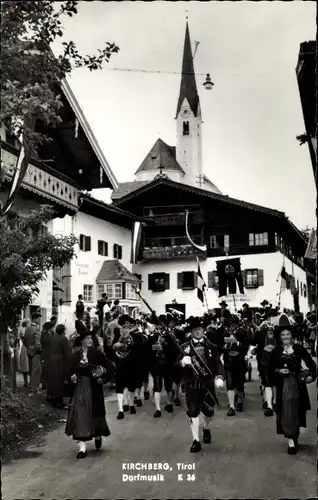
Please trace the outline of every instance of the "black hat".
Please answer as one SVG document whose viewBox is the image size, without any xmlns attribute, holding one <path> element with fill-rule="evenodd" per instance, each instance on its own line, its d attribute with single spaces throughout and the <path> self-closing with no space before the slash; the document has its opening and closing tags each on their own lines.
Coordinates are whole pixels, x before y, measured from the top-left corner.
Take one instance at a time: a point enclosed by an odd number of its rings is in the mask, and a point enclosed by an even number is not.
<svg viewBox="0 0 318 500">
<path fill-rule="evenodd" d="M 278 321 L 278 323 L 275 328 L 275 332 L 279 335 L 282 331 L 286 329 L 291 331 L 292 335 L 295 331 L 295 329 L 296 325 L 291 318 L 284 313 L 283 313 L 279 316 Z"/>
<path fill-rule="evenodd" d="M 128 322 L 132 325 L 135 325 L 136 323 L 135 319 L 128 315 L 128 314 L 124 314 L 120 316 L 118 320 L 118 324 L 121 326 L 123 326 L 124 323 Z"/>
<path fill-rule="evenodd" d="M 224 300 L 218 304 L 221 306 L 222 308 L 222 306 L 227 307 L 228 307 L 228 305 Z"/>
<path fill-rule="evenodd" d="M 92 334 L 93 333 L 88 330 L 83 322 L 77 319 L 75 322 L 75 328 L 78 335 L 77 336 L 75 339 L 74 344 L 78 346 L 79 345 L 80 345 L 83 339 L 87 336 L 92 335 Z"/>
<path fill-rule="evenodd" d="M 261 306 L 266 307 L 264 306 L 269 305 L 269 302 L 268 301 L 264 299 L 260 304 Z"/>
<path fill-rule="evenodd" d="M 204 329 L 204 323 L 203 318 L 196 316 L 195 317 L 192 316 L 187 320 L 189 328 L 190 332 L 191 330 L 199 327 L 203 327 Z"/>
<path fill-rule="evenodd" d="M 245 306 L 249 308 L 249 304 L 245 303 L 241 306 L 244 307 L 245 307 Z"/>
</svg>

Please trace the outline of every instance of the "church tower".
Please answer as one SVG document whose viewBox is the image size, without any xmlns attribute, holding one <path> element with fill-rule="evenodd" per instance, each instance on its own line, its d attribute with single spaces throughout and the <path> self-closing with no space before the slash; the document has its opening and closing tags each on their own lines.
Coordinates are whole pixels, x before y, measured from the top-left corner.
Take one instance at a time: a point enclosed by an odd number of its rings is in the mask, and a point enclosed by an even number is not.
<svg viewBox="0 0 318 500">
<path fill-rule="evenodd" d="M 177 130 L 176 160 L 185 172 L 183 182 L 196 187 L 203 187 L 203 179 L 201 149 L 202 149 L 201 127 L 202 121 L 199 98 L 196 83 L 188 22 L 187 21 L 186 27 L 183 56 L 181 82 L 176 114 Z"/>
</svg>

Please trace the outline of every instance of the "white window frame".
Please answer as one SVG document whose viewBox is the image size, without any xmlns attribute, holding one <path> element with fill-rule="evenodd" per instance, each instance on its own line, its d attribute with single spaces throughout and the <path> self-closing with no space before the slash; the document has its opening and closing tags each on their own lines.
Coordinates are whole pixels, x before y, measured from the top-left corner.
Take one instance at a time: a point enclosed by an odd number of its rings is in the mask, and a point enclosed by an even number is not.
<svg viewBox="0 0 318 500">
<path fill-rule="evenodd" d="M 219 245 L 218 244 L 216 235 L 211 235 L 210 238 L 210 247 L 211 249 L 215 249 L 219 248 Z"/>
<path fill-rule="evenodd" d="M 101 296 L 105 292 L 109 300 L 121 299 L 123 298 L 122 293 L 122 283 L 107 283 L 103 284 L 98 284 L 97 287 L 98 292 L 98 296 Z"/>
<path fill-rule="evenodd" d="M 135 300 L 139 299 L 138 298 L 138 297 L 132 284 L 130 283 L 126 283 L 126 299 Z"/>
<path fill-rule="evenodd" d="M 267 246 L 268 244 L 268 232 L 263 232 L 265 233 L 249 233 L 249 246 Z"/>
<path fill-rule="evenodd" d="M 258 269 L 249 269 L 245 271 L 246 287 L 247 288 L 257 288 L 258 286 Z"/>
<path fill-rule="evenodd" d="M 90 284 L 84 284 L 83 287 L 83 299 L 85 303 L 93 303 L 93 296 L 94 286 Z"/>
</svg>

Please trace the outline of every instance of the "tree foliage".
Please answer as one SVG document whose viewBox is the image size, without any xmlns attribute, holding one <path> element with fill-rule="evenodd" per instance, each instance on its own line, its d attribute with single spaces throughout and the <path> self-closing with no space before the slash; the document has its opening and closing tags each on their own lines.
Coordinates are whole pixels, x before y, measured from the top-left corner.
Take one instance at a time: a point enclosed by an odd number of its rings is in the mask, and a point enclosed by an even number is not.
<svg viewBox="0 0 318 500">
<path fill-rule="evenodd" d="M 74 244 L 78 241 L 73 235 L 67 236 L 56 236 L 43 230 L 48 222 L 54 218 L 54 212 L 49 206 L 43 206 L 39 212 L 35 212 L 26 217 L 18 216 L 12 218 L 4 217 L 0 219 L 0 324 L 13 325 L 23 309 L 32 303 L 33 297 L 38 294 L 40 281 L 46 279 L 48 271 L 54 268 L 60 268 L 74 256 Z"/>
<path fill-rule="evenodd" d="M 112 54 L 116 53 L 120 50 L 114 43 L 106 42 L 104 47 L 92 55 L 81 55 L 74 42 L 64 40 L 63 19 L 66 16 L 72 17 L 77 15 L 77 1 L 66 1 L 56 2 L 41 0 L 39 1 L 1 1 L 1 53 L 0 57 L 1 83 L 1 121 L 5 122 L 10 132 L 23 133 L 30 144 L 35 147 L 46 139 L 44 135 L 34 131 L 34 127 L 25 124 L 32 117 L 32 121 L 39 120 L 46 125 L 53 126 L 60 122 L 59 110 L 62 105 L 60 96 L 56 92 L 56 84 L 60 83 L 75 68 L 87 68 L 92 71 L 102 68 L 104 62 L 108 62 Z M 62 40 L 62 53 L 56 57 L 49 47 L 57 38 Z"/>
</svg>

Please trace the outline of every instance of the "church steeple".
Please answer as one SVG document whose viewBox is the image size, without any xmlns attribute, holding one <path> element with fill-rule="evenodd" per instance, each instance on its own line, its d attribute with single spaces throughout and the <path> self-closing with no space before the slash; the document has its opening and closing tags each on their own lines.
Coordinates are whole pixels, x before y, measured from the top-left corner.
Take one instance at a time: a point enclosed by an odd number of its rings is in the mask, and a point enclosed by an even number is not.
<svg viewBox="0 0 318 500">
<path fill-rule="evenodd" d="M 187 21 L 186 28 L 183 55 L 182 69 L 182 73 L 179 97 L 177 107 L 176 117 L 177 117 L 181 109 L 183 102 L 185 98 L 187 99 L 194 116 L 197 116 L 199 103 L 199 98 L 197 90 L 196 81 L 194 72 L 193 57 L 192 53 L 188 22 Z"/>
</svg>

